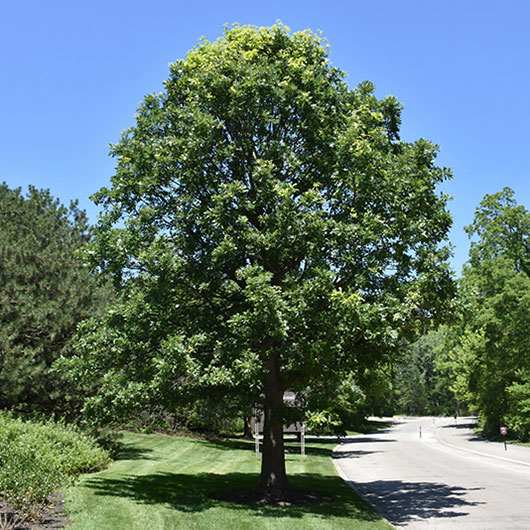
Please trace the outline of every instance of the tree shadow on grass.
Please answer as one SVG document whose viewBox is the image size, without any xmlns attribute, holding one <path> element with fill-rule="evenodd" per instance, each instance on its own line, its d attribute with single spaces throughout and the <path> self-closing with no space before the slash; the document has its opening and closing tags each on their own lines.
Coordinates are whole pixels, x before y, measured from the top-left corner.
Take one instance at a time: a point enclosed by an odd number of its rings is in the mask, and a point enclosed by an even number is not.
<svg viewBox="0 0 530 530">
<path fill-rule="evenodd" d="M 254 446 L 254 440 L 230 439 L 222 440 L 198 440 L 197 443 L 214 449 L 223 450 L 253 450 Z"/>
<path fill-rule="evenodd" d="M 331 457 L 333 447 L 317 447 L 309 445 L 305 445 L 305 455 Z M 299 455 L 301 451 L 301 443 L 291 443 L 285 445 L 285 454 L 288 455 L 294 454 L 295 455 Z"/>
<path fill-rule="evenodd" d="M 238 473 L 218 474 L 208 473 L 184 474 L 165 472 L 158 472 L 147 475 L 133 475 L 123 474 L 110 478 L 103 476 L 95 476 L 86 480 L 83 486 L 92 490 L 96 495 L 126 498 L 138 503 L 153 505 L 159 504 L 183 512 L 200 512 L 217 507 L 238 511 L 248 511 L 267 516 L 299 518 L 308 513 L 324 517 L 336 516 L 354 518 L 367 521 L 376 521 L 382 518 L 370 508 L 358 497 L 337 477 L 314 474 L 300 474 L 290 478 L 290 484 L 294 489 L 328 497 L 331 501 L 287 506 L 267 505 L 263 506 L 232 503 L 216 499 L 218 495 L 232 491 L 250 490 L 257 484 L 258 476 L 253 473 Z"/>
<path fill-rule="evenodd" d="M 367 443 L 379 443 L 394 442 L 397 440 L 393 439 L 377 438 L 366 435 L 359 436 L 358 434 L 354 436 L 341 436 L 339 440 L 335 437 L 322 438 L 316 437 L 306 437 L 305 439 L 308 444 L 312 443 L 316 443 L 320 445 L 329 445 L 333 448 L 338 445 L 356 443 L 360 444 Z M 372 434 L 378 434 L 385 431 L 380 431 L 377 433 Z"/>
<path fill-rule="evenodd" d="M 211 448 L 221 450 L 236 450 L 255 451 L 255 442 L 251 441 L 228 439 L 230 440 L 212 440 L 200 441 L 199 443 Z M 319 444 L 329 444 L 329 448 L 325 447 L 311 446 L 310 441 L 306 441 L 305 451 L 306 455 L 310 455 L 331 456 L 333 447 L 337 445 L 336 441 L 314 439 Z M 300 442 L 292 438 L 284 441 L 286 454 L 299 454 L 301 449 Z M 261 450 L 263 441 L 260 438 L 260 452 Z"/>
<path fill-rule="evenodd" d="M 351 451 L 333 450 L 338 444 L 336 438 L 327 438 L 310 437 L 306 438 L 305 454 L 315 456 L 324 456 L 336 458 L 344 458 L 349 455 L 360 456 L 363 454 L 371 454 L 375 451 L 363 451 L 365 450 Z M 214 449 L 223 450 L 236 450 L 255 451 L 255 441 L 227 439 L 229 440 L 205 440 L 197 442 Z M 343 444 L 349 444 L 353 443 L 358 444 L 395 442 L 391 439 L 381 439 L 369 437 L 353 438 L 355 439 L 341 438 Z M 299 454 L 301 450 L 301 444 L 295 439 L 290 438 L 285 440 L 285 455 Z M 260 438 L 260 452 L 262 445 L 262 441 Z"/>
<path fill-rule="evenodd" d="M 335 437 L 327 437 L 305 436 L 306 448 L 306 454 L 321 455 L 329 456 L 335 446 L 342 444 L 351 443 L 361 444 L 370 443 L 381 443 L 394 442 L 397 440 L 391 439 L 382 439 L 365 436 L 359 437 L 340 437 L 340 441 Z M 199 440 L 196 442 L 205 446 L 220 450 L 254 450 L 255 444 L 254 440 L 232 439 L 221 439 Z M 300 451 L 300 441 L 293 437 L 284 438 L 286 453 L 295 453 Z M 325 447 L 312 446 L 311 444 L 317 444 L 320 446 L 329 446 L 329 449 Z M 260 448 L 263 441 L 260 437 Z M 385 431 L 378 431 L 378 433 Z"/>
<path fill-rule="evenodd" d="M 442 483 L 424 482 L 386 481 L 382 480 L 364 483 L 350 483 L 364 498 L 378 509 L 392 524 L 397 525 L 405 524 L 418 519 L 441 518 L 452 518 L 466 516 L 469 512 L 468 508 L 474 506 L 486 503 L 475 501 L 470 501 L 465 498 L 467 492 L 484 489 L 482 488 L 467 488 L 450 486 Z"/>
<path fill-rule="evenodd" d="M 116 460 L 155 460 L 160 460 L 150 454 L 154 451 L 147 449 L 141 448 L 141 449 L 132 445 L 122 445 L 119 450 L 116 456 Z"/>
</svg>

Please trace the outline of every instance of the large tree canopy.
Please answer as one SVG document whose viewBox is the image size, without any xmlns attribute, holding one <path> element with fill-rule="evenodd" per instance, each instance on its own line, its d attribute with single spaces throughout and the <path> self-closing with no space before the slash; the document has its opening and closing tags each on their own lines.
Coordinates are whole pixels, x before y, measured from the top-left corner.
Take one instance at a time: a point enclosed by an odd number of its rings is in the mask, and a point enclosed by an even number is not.
<svg viewBox="0 0 530 530">
<path fill-rule="evenodd" d="M 53 361 L 66 352 L 77 325 L 82 320 L 98 312 L 105 300 L 104 291 L 99 282 L 82 264 L 75 252 L 88 241 L 86 217 L 74 204 L 67 208 L 51 197 L 50 193 L 30 187 L 26 198 L 19 189 L 12 190 L 5 183 L 0 185 L 0 408 L 16 408 L 28 410 L 52 410 L 65 413 L 78 400 L 71 388 L 50 369 Z"/>
<path fill-rule="evenodd" d="M 106 372 L 106 383 L 88 406 L 102 414 L 152 399 L 175 404 L 180 398 L 201 395 L 243 399 L 265 411 L 265 425 L 261 488 L 267 495 L 278 496 L 287 488 L 283 452 L 283 391 L 300 391 L 314 380 L 370 367 L 392 350 L 402 334 L 419 330 L 420 322 L 432 319 L 451 283 L 444 242 L 451 222 L 444 197 L 435 189 L 450 173 L 434 165 L 437 147 L 425 140 L 410 143 L 399 141 L 400 105 L 393 96 L 378 100 L 368 81 L 351 90 L 344 81 L 345 73 L 330 65 L 324 40 L 309 31 L 292 34 L 284 25 L 268 28 L 233 26 L 216 42 L 201 41 L 185 58 L 172 64 L 164 92 L 147 96 L 136 114 L 136 123 L 111 150 L 118 164 L 110 189 L 102 189 L 94 198 L 105 208 L 87 254 L 99 268 L 112 274 L 123 293 L 121 301 L 102 322 L 87 322 L 80 337 L 87 355 L 76 366 L 79 374 Z"/>
</svg>

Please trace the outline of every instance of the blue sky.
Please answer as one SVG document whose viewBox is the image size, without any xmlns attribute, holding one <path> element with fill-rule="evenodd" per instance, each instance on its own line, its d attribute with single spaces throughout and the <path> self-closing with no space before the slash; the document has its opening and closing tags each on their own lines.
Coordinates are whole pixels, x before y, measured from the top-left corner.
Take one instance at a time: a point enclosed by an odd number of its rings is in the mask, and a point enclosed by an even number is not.
<svg viewBox="0 0 530 530">
<path fill-rule="evenodd" d="M 455 221 L 450 240 L 455 246 L 454 267 L 458 272 L 467 258 L 468 242 L 462 227 L 471 222 L 476 207 L 485 193 L 494 193 L 506 186 L 514 188 L 518 202 L 530 208 L 530 159 L 528 155 L 530 112 L 530 39 L 529 35 L 530 1 L 423 0 L 317 1 L 213 2 L 86 0 L 55 0 L 0 2 L 0 37 L 2 124 L 0 128 L 0 180 L 13 187 L 32 185 L 48 189 L 65 203 L 77 198 L 94 223 L 98 212 L 88 196 L 109 183 L 115 163 L 108 155 L 108 144 L 118 140 L 121 132 L 134 123 L 135 110 L 145 94 L 162 90 L 162 81 L 168 77 L 168 63 L 183 57 L 202 35 L 212 40 L 220 36 L 225 22 L 270 26 L 278 19 L 294 30 L 321 29 L 330 43 L 332 63 L 347 72 L 350 86 L 367 79 L 376 85 L 378 97 L 393 94 L 404 104 L 402 138 L 409 141 L 424 137 L 440 145 L 439 164 L 452 168 L 455 178 L 443 187 L 453 198 L 450 205 Z"/>
</svg>

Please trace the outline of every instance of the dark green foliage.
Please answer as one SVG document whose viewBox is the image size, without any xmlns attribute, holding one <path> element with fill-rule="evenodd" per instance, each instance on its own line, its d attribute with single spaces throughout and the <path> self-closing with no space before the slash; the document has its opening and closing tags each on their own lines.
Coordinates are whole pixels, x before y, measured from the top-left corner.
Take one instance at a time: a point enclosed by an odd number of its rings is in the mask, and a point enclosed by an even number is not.
<svg viewBox="0 0 530 530">
<path fill-rule="evenodd" d="M 97 418 L 107 419 L 156 402 L 172 405 L 202 396 L 246 407 L 259 406 L 266 413 L 262 488 L 282 490 L 286 486 L 282 439 L 283 391 L 303 391 L 319 378 L 340 379 L 345 374 L 362 373 L 387 360 L 403 336 L 413 336 L 442 309 L 452 285 L 446 261 L 450 251 L 443 245 L 451 222 L 444 197 L 436 189 L 450 174 L 435 165 L 437 147 L 423 139 L 412 143 L 399 141 L 400 105 L 392 95 L 379 101 L 370 82 L 349 90 L 342 71 L 329 65 L 326 43 L 310 31 L 292 34 L 283 25 L 270 28 L 232 27 L 215 43 L 204 41 L 172 66 L 163 94 L 146 96 L 133 126 L 111 150 L 118 162 L 111 188 L 100 190 L 95 199 L 105 210 L 87 255 L 95 265 L 112 274 L 122 293 L 118 304 L 100 320 L 87 321 L 80 330 L 78 345 L 85 355 L 69 363 L 70 373 L 85 380 L 104 373 L 100 391 L 86 406 Z"/>
<path fill-rule="evenodd" d="M 310 433 L 320 434 L 343 433 L 347 430 L 351 430 L 359 426 L 364 417 L 366 409 L 366 396 L 353 374 L 345 374 L 343 378 L 324 378 L 313 382 L 311 386 L 307 388 L 303 395 L 304 400 L 303 405 L 306 413 L 294 418 L 297 421 L 305 421 Z"/>
<path fill-rule="evenodd" d="M 20 189 L 12 190 L 3 183 L 0 187 L 0 407 L 33 410 L 69 409 L 78 399 L 73 391 L 57 374 L 50 371 L 51 364 L 61 355 L 69 355 L 69 343 L 78 323 L 83 319 L 98 313 L 104 299 L 103 292 L 93 275 L 82 265 L 75 252 L 87 241 L 87 226 L 85 214 L 73 204 L 67 208 L 51 197 L 48 191 L 40 191 L 31 187 L 27 196 L 23 196 Z"/>
<path fill-rule="evenodd" d="M 525 381 L 520 377 L 530 370 L 530 360 L 528 356 L 530 341 L 528 331 L 530 327 L 530 278 L 523 272 L 516 272 L 513 262 L 502 258 L 496 258 L 482 262 L 479 266 L 467 271 L 463 282 L 465 299 L 467 306 L 464 316 L 462 337 L 454 353 L 455 358 L 464 362 L 460 368 L 465 373 L 472 402 L 484 417 L 486 431 L 497 434 L 499 423 L 509 421 L 507 416 L 516 412 L 520 405 L 517 400 L 509 397 L 508 390 L 510 386 Z"/>
<path fill-rule="evenodd" d="M 365 397 L 365 402 L 363 406 L 360 419 L 364 419 L 367 415 L 384 416 L 388 416 L 393 414 L 395 409 L 395 399 L 392 389 L 392 374 L 391 363 L 389 362 L 364 371 L 359 377 L 358 383 L 363 390 Z"/>
<path fill-rule="evenodd" d="M 455 397 L 450 388 L 450 381 L 446 372 L 443 344 L 446 331 L 442 329 L 437 331 L 432 331 L 424 335 L 417 341 L 406 348 L 394 368 L 394 391 L 396 395 L 396 412 L 415 415 L 451 415 L 455 413 L 456 407 Z"/>
<path fill-rule="evenodd" d="M 96 446 L 94 441 L 72 426 L 54 423 L 24 422 L 5 413 L 0 413 L 0 499 L 16 510 L 20 515 L 35 518 L 39 517 L 48 504 L 49 496 L 61 486 L 68 483 L 81 473 L 100 469 L 109 462 L 108 453 Z"/>
<path fill-rule="evenodd" d="M 465 267 L 460 289 L 461 323 L 453 334 L 450 355 L 453 371 L 453 385 L 459 394 L 480 412 L 487 434 L 498 434 L 499 423 L 506 423 L 515 435 L 527 439 L 529 434 L 528 407 L 530 360 L 528 353 L 530 349 L 530 237 L 530 213 L 522 206 L 516 204 L 513 191 L 506 187 L 502 192 L 486 196 L 477 209 L 473 224 L 467 229 L 470 236 L 479 236 L 471 245 L 469 264 Z"/>
<path fill-rule="evenodd" d="M 504 416 L 505 422 L 509 427 L 509 436 L 513 435 L 526 442 L 530 441 L 530 371 L 528 367 L 523 370 L 519 370 L 516 374 L 515 381 L 507 387 L 508 401 L 508 405 L 507 412 Z"/>
</svg>

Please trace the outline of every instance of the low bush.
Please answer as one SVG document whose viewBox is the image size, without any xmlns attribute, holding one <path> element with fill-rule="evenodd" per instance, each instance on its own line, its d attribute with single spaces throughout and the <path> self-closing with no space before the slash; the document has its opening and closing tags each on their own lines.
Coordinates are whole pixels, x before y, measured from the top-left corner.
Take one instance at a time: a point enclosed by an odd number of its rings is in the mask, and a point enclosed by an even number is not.
<svg viewBox="0 0 530 530">
<path fill-rule="evenodd" d="M 96 445 L 95 441 L 81 432 L 75 426 L 49 421 L 44 422 L 26 421 L 18 419 L 7 413 L 0 413 L 0 498 L 4 507 L 8 506 L 9 517 L 4 515 L 2 525 L 8 528 L 9 518 L 17 524 L 23 519 L 38 519 L 49 505 L 50 495 L 60 487 L 74 480 L 80 473 L 98 470 L 105 466 L 109 461 L 108 453 Z"/>
</svg>

